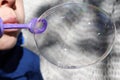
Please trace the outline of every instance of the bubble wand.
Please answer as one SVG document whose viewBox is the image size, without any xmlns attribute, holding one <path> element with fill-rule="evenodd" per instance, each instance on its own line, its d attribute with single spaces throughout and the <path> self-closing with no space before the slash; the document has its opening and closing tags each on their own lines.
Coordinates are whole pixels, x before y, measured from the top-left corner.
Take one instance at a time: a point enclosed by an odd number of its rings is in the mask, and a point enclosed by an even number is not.
<svg viewBox="0 0 120 80">
<path fill-rule="evenodd" d="M 4 31 L 4 29 L 28 29 L 31 33 L 38 34 L 42 33 L 46 30 L 47 26 L 47 21 L 45 19 L 41 19 L 35 18 L 31 20 L 28 24 L 3 24 L 3 22 L 1 18 L 0 19 L 0 37 L 3 35 Z M 35 28 L 39 25 L 37 24 L 42 25 L 42 27 L 38 29 L 39 28 Z"/>
</svg>

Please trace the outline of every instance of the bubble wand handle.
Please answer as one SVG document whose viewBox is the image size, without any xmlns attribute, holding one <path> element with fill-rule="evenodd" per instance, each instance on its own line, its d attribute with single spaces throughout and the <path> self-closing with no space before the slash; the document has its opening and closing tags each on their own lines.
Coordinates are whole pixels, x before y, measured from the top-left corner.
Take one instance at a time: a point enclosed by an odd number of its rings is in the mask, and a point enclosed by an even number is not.
<svg viewBox="0 0 120 80">
<path fill-rule="evenodd" d="M 29 29 L 28 24 L 3 24 L 5 30 L 6 29 Z"/>
<path fill-rule="evenodd" d="M 41 19 L 35 18 L 31 20 L 28 24 L 3 24 L 3 22 L 1 18 L 0 19 L 0 37 L 3 35 L 4 31 L 4 29 L 29 29 L 30 32 L 34 34 L 38 34 L 42 33 L 46 30 L 47 26 L 47 21 L 45 19 Z M 42 24 L 43 24 L 41 28 L 37 28 L 36 30 L 37 23 L 39 23 L 42 22 Z"/>
</svg>

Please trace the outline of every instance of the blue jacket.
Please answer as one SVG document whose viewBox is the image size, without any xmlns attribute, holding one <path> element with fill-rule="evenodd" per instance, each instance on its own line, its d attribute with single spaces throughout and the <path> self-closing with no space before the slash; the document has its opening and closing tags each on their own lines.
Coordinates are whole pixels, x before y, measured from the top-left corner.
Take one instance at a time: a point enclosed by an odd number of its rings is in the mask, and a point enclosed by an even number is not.
<svg viewBox="0 0 120 80">
<path fill-rule="evenodd" d="M 38 56 L 39 55 L 37 55 L 31 51 L 27 49 L 16 45 L 13 49 L 6 51 L 0 51 L 0 80 L 43 80 L 40 69 L 40 60 Z"/>
<path fill-rule="evenodd" d="M 39 57 L 34 53 L 25 48 L 23 48 L 19 46 L 15 46 L 12 50 L 8 51 L 0 52 L 0 80 L 43 80 L 42 76 L 40 72 L 40 64 L 39 66 L 40 62 Z"/>
</svg>

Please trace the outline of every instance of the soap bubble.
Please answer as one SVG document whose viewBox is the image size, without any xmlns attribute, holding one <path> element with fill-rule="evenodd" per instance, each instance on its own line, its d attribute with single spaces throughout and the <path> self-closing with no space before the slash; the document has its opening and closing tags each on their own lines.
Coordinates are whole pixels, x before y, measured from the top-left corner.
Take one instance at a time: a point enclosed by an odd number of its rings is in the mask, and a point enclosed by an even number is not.
<svg viewBox="0 0 120 80">
<path fill-rule="evenodd" d="M 67 69 L 74 69 L 84 67 L 93 64 L 102 60 L 109 54 L 112 48 L 115 38 L 115 27 L 110 17 L 106 12 L 101 9 L 89 4 L 73 3 L 65 3 L 54 7 L 48 10 L 39 17 L 39 19 L 45 19 L 47 22 L 47 27 L 46 31 L 41 34 L 35 34 L 34 37 L 39 53 L 46 59 L 51 63 L 59 67 Z"/>
</svg>

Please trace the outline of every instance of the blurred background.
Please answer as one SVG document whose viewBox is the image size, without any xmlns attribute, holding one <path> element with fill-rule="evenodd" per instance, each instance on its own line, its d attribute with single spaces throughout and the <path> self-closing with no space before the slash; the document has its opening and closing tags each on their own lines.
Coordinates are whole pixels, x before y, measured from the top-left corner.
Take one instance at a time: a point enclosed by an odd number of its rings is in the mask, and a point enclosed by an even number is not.
<svg viewBox="0 0 120 80">
<path fill-rule="evenodd" d="M 53 65 L 47 61 L 44 57 L 40 56 L 41 60 L 41 65 L 40 69 L 41 69 L 44 80 L 120 80 L 120 45 L 120 10 L 120 0 L 22 0 L 24 1 L 25 13 L 26 14 L 25 23 L 29 22 L 32 18 L 37 17 L 38 17 L 42 14 L 47 10 L 50 8 L 62 3 L 69 2 L 79 2 L 84 3 L 82 2 L 89 3 L 98 7 L 104 10 L 110 14 L 112 18 L 115 22 L 115 23 L 117 30 L 116 39 L 115 44 L 111 52 L 103 61 L 93 65 L 86 67 L 78 69 L 63 69 L 56 67 L 58 66 Z M 33 36 L 30 32 L 26 30 L 22 30 L 24 38 L 24 42 L 25 41 L 23 46 L 24 46 L 37 53 L 40 53 L 37 50 Z"/>
</svg>

